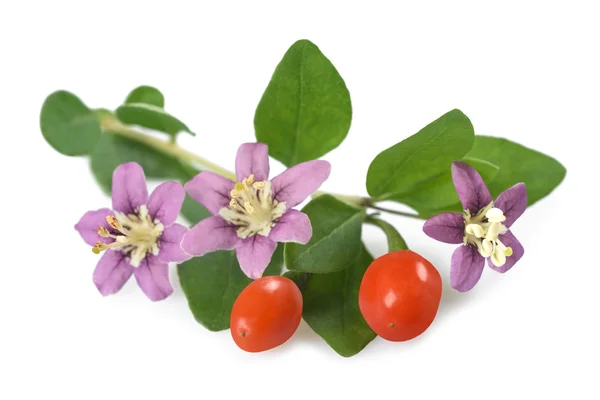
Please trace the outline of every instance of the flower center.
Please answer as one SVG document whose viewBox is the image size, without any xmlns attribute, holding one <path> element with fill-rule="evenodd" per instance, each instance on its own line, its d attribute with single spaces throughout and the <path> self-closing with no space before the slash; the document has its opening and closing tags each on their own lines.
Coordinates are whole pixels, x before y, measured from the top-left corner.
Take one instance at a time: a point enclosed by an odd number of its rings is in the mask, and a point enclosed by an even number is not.
<svg viewBox="0 0 600 400">
<path fill-rule="evenodd" d="M 230 193 L 231 199 L 228 207 L 224 207 L 219 210 L 219 215 L 224 219 L 230 223 L 237 226 L 237 235 L 243 239 L 253 236 L 257 234 L 267 237 L 277 221 L 286 211 L 286 204 L 273 199 L 271 182 L 267 181 L 254 182 L 254 175 L 250 175 L 241 182 L 237 182 Z"/>
<path fill-rule="evenodd" d="M 112 233 L 104 227 L 98 227 L 98 233 L 100 236 L 113 238 L 114 242 L 107 244 L 101 242 L 97 242 L 91 251 L 97 254 L 108 249 L 117 250 L 129 255 L 129 262 L 134 267 L 138 267 L 148 253 L 155 255 L 159 253 L 158 241 L 165 227 L 157 220 L 153 221 L 148 212 L 147 205 L 141 205 L 137 214 L 127 214 L 116 212 L 114 216 L 110 216 L 106 217 L 107 222 L 116 233 Z"/>
<path fill-rule="evenodd" d="M 504 246 L 499 237 L 508 231 L 508 228 L 502 224 L 506 219 L 501 209 L 495 208 L 492 202 L 474 215 L 471 215 L 468 210 L 466 211 L 464 240 L 465 244 L 469 244 L 477 246 L 478 250 L 483 257 L 491 257 L 492 262 L 495 266 L 500 267 L 506 263 L 506 258 L 513 254 L 512 248 Z"/>
</svg>

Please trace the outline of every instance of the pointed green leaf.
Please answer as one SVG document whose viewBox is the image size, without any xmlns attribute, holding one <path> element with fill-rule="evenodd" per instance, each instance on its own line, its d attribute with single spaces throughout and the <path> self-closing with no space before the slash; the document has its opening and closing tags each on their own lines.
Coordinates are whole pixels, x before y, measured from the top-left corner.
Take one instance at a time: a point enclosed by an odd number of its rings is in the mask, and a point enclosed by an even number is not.
<svg viewBox="0 0 600 400">
<path fill-rule="evenodd" d="M 435 179 L 447 171 L 452 161 L 459 160 L 472 148 L 474 134 L 473 127 L 469 119 L 460 110 L 452 110 L 428 125 L 417 133 L 389 148 L 380 153 L 372 162 L 369 168 L 367 178 L 367 189 L 370 195 L 378 200 L 390 199 L 417 189 L 423 184 Z"/>
<path fill-rule="evenodd" d="M 408 247 L 406 243 L 403 238 L 393 225 L 379 218 L 372 216 L 370 216 L 365 219 L 366 223 L 379 227 L 383 231 L 386 236 L 388 244 L 388 252 L 392 252 L 402 250 L 408 250 Z"/>
<path fill-rule="evenodd" d="M 126 124 L 136 125 L 157 131 L 167 133 L 171 135 L 176 135 L 183 131 L 195 135 L 183 122 L 171 115 L 161 108 L 155 105 L 140 103 L 129 103 L 117 107 L 116 114 L 120 121 Z"/>
<path fill-rule="evenodd" d="M 533 204 L 546 196 L 560 184 L 566 175 L 566 168 L 554 158 L 506 139 L 477 135 L 473 147 L 467 156 L 486 160 L 500 167 L 500 171 L 494 180 L 488 184 L 491 193 L 495 197 L 508 188 L 517 183 L 522 182 L 526 183 L 529 205 Z"/>
<path fill-rule="evenodd" d="M 351 124 L 352 110 L 349 92 L 341 76 L 333 65 L 314 44 L 307 40 L 299 40 L 290 47 L 277 67 L 259 103 L 255 114 L 254 123 L 257 141 L 269 144 L 269 155 L 289 166 L 320 157 L 337 147 L 347 135 Z"/>
<path fill-rule="evenodd" d="M 306 205 L 302 211 L 309 216 L 313 230 L 312 239 L 305 245 L 294 243 L 286 243 L 285 248 L 285 265 L 290 270 L 314 273 L 327 273 L 342 270 L 352 263 L 355 259 L 360 247 L 362 222 L 365 214 L 364 209 L 353 208 L 329 195 L 324 195 L 316 198 Z"/>
<path fill-rule="evenodd" d="M 57 91 L 48 96 L 42 106 L 40 117 L 40 128 L 45 139 L 53 148 L 64 155 L 75 156 L 89 154 L 94 148 L 102 133 L 101 128 L 94 113 L 75 95 L 66 91 Z"/>
<path fill-rule="evenodd" d="M 234 251 L 218 251 L 199 257 L 195 257 L 177 266 L 182 289 L 188 301 L 189 308 L 197 321 L 211 331 L 219 331 L 229 328 L 231 309 L 240 292 L 252 281 L 241 270 Z M 281 274 L 283 262 L 283 248 L 280 244 L 274 254 L 270 264 L 265 271 L 264 276 Z"/>
<path fill-rule="evenodd" d="M 353 262 L 344 270 L 328 274 L 311 275 L 306 281 L 303 291 L 303 318 L 312 329 L 320 336 L 339 354 L 345 357 L 351 357 L 359 352 L 377 336 L 367 324 L 360 311 L 358 304 L 358 293 L 363 276 L 373 259 L 364 246 L 359 244 L 359 253 Z"/>
<path fill-rule="evenodd" d="M 125 103 L 141 103 L 153 105 L 164 109 L 164 95 L 157 89 L 153 87 L 149 86 L 139 86 L 130 92 L 125 101 Z"/>
</svg>

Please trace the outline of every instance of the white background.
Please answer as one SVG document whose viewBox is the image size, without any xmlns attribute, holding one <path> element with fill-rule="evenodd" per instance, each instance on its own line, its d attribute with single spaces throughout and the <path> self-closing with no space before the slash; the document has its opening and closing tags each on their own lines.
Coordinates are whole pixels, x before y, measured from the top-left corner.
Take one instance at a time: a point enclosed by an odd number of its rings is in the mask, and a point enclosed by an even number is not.
<svg viewBox="0 0 600 400">
<path fill-rule="evenodd" d="M 272 2 L 154 2 L 3 2 L 0 14 L 0 98 L 1 200 L 0 399 L 185 399 L 206 398 L 263 399 L 363 397 L 373 399 L 470 398 L 598 398 L 599 285 L 597 187 L 599 85 L 599 14 L 591 2 L 443 2 Z M 347 360 L 337 355 L 303 323 L 292 340 L 274 351 L 251 355 L 238 350 L 227 331 L 213 334 L 193 321 L 173 268 L 171 272 L 175 293 L 164 302 L 150 303 L 132 279 L 118 295 L 102 299 L 90 279 L 97 259 L 72 228 L 83 212 L 110 204 L 93 180 L 86 159 L 63 157 L 46 144 L 38 128 L 39 109 L 45 97 L 57 88 L 73 91 L 91 107 L 117 107 L 133 86 L 153 84 L 166 94 L 166 109 L 185 121 L 200 136 L 182 140 L 186 147 L 232 169 L 237 145 L 254 139 L 252 122 L 255 107 L 278 61 L 293 42 L 303 37 L 314 41 L 339 69 L 352 94 L 354 119 L 346 142 L 325 157 L 334 168 L 325 190 L 365 195 L 364 180 L 372 157 L 455 107 L 469 115 L 478 133 L 503 136 L 556 157 L 569 169 L 566 180 L 553 194 L 527 211 L 513 230 L 527 248 L 524 258 L 505 276 L 486 269 L 482 281 L 468 294 L 453 293 L 447 282 L 452 247 L 426 238 L 418 221 L 390 217 L 413 249 L 433 261 L 446 281 L 439 317 L 424 335 L 408 343 L 391 343 L 377 338 L 361 354 Z M 363 236 L 375 255 L 385 252 L 384 236 L 368 227 Z M 274 173 L 283 169 L 274 161 Z"/>
</svg>

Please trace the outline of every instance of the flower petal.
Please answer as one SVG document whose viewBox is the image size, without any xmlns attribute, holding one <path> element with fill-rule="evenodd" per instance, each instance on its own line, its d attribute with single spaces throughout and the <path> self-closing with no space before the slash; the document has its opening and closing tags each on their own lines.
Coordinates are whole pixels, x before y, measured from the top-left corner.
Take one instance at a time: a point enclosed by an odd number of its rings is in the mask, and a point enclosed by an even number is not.
<svg viewBox="0 0 600 400">
<path fill-rule="evenodd" d="M 200 256 L 218 250 L 231 250 L 242 244 L 242 240 L 237 235 L 235 227 L 229 224 L 219 216 L 212 216 L 201 221 L 184 234 L 181 244 L 181 248 L 187 253 L 194 256 Z"/>
<path fill-rule="evenodd" d="M 234 182 L 217 174 L 210 172 L 202 172 L 189 181 L 185 185 L 185 191 L 195 200 L 207 208 L 212 214 L 216 215 L 221 208 L 228 206 L 231 198 L 230 193 L 234 186 Z"/>
<path fill-rule="evenodd" d="M 290 209 L 283 215 L 272 229 L 268 238 L 276 242 L 293 242 L 305 244 L 309 241 L 312 235 L 312 227 L 309 219 L 307 215 L 299 211 L 292 209 Z"/>
<path fill-rule="evenodd" d="M 237 258 L 242 270 L 250 279 L 259 279 L 268 265 L 277 246 L 277 244 L 272 240 L 261 235 L 255 235 L 255 236 L 245 239 L 241 245 L 236 250 Z"/>
<path fill-rule="evenodd" d="M 331 170 L 331 166 L 329 162 L 321 160 L 314 160 L 298 164 L 288 169 L 271 180 L 275 200 L 281 202 L 285 202 L 287 210 L 299 204 L 316 191 L 329 176 Z"/>
<path fill-rule="evenodd" d="M 236 175 L 239 182 L 254 173 L 255 181 L 264 181 L 268 179 L 269 173 L 269 169 L 268 146 L 263 143 L 245 143 L 240 146 L 237 152 L 236 161 Z"/>
<path fill-rule="evenodd" d="M 496 207 L 502 210 L 506 219 L 503 223 L 505 226 L 510 227 L 523 213 L 527 207 L 528 200 L 527 195 L 526 187 L 524 183 L 518 183 L 500 194 L 495 202 L 495 207 Z"/>
<path fill-rule="evenodd" d="M 150 196 L 148 202 L 148 210 L 151 217 L 161 222 L 165 227 L 169 227 L 174 223 L 178 216 L 185 198 L 185 192 L 181 184 L 174 182 L 165 182 L 157 187 Z"/>
<path fill-rule="evenodd" d="M 452 165 L 452 178 L 458 195 L 464 209 L 470 211 L 472 215 L 493 201 L 492 197 L 486 185 L 478 172 L 471 166 L 463 162 L 454 162 Z"/>
<path fill-rule="evenodd" d="M 524 248 L 517 238 L 514 235 L 511 231 L 507 231 L 507 232 L 499 237 L 500 241 L 507 247 L 511 247 L 513 252 L 511 256 L 506 256 L 506 262 L 502 267 L 497 267 L 492 263 L 491 259 L 488 259 L 488 266 L 497 272 L 504 273 L 511 269 L 522 257 L 524 254 Z"/>
<path fill-rule="evenodd" d="M 181 242 L 184 235 L 188 230 L 188 228 L 179 224 L 174 224 L 164 230 L 160 238 L 159 251 L 158 255 L 156 257 L 163 262 L 175 262 L 179 263 L 188 260 L 192 256 L 184 252 L 181 246 Z"/>
<path fill-rule="evenodd" d="M 112 199 L 113 209 L 127 214 L 135 212 L 140 206 L 147 203 L 148 199 L 148 194 L 144 172 L 141 166 L 134 162 L 129 162 L 118 166 L 113 173 L 112 190 Z"/>
<path fill-rule="evenodd" d="M 450 281 L 453 288 L 460 292 L 466 292 L 473 288 L 480 279 L 485 263 L 484 258 L 475 247 L 468 245 L 462 245 L 456 249 L 452 256 L 451 262 Z"/>
<path fill-rule="evenodd" d="M 446 243 L 455 244 L 459 244 L 463 243 L 465 224 L 464 215 L 457 213 L 447 212 L 435 216 L 427 220 L 423 227 L 423 232 L 433 239 Z"/>
<path fill-rule="evenodd" d="M 169 296 L 173 291 L 173 289 L 169 279 L 168 268 L 168 264 L 161 261 L 152 256 L 147 256 L 141 263 L 139 267 L 135 268 L 134 274 L 139 286 L 149 299 L 153 301 L 157 301 L 162 300 Z"/>
<path fill-rule="evenodd" d="M 123 253 L 119 251 L 107 250 L 102 256 L 95 269 L 93 275 L 93 282 L 104 297 L 118 292 L 128 280 L 133 272 L 133 267 L 131 266 Z"/>
<path fill-rule="evenodd" d="M 107 216 L 113 215 L 113 212 L 107 208 L 97 210 L 86 212 L 75 226 L 75 228 L 79 233 L 83 239 L 88 245 L 93 246 L 99 241 L 106 244 L 113 242 L 113 238 L 105 238 L 97 234 L 98 227 L 103 227 L 110 231 L 113 231 L 106 220 Z"/>
</svg>

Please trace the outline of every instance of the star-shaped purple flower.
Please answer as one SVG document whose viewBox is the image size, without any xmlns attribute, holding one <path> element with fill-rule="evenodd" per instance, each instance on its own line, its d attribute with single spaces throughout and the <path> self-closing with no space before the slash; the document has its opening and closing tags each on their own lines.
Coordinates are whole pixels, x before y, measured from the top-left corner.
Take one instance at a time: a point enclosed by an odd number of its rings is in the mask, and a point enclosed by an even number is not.
<svg viewBox="0 0 600 400">
<path fill-rule="evenodd" d="M 454 162 L 452 166 L 452 178 L 465 213 L 443 213 L 429 219 L 422 229 L 429 236 L 442 242 L 453 244 L 463 243 L 453 254 L 451 261 L 450 281 L 453 288 L 461 292 L 465 292 L 473 288 L 480 278 L 487 258 L 489 267 L 498 272 L 503 273 L 509 270 L 524 255 L 524 248 L 509 229 L 525 210 L 528 202 L 525 184 L 519 183 L 501 193 L 494 202 L 488 189 L 478 172 L 466 163 Z"/>
<path fill-rule="evenodd" d="M 183 187 L 177 182 L 166 182 L 158 186 L 149 197 L 143 170 L 137 163 L 131 162 L 118 166 L 113 173 L 112 196 L 112 210 L 105 208 L 85 213 L 75 227 L 86 243 L 93 247 L 93 253 L 105 252 L 99 261 L 93 275 L 93 281 L 102 295 L 106 296 L 118 292 L 133 273 L 143 292 L 153 301 L 161 300 L 169 296 L 173 291 L 168 275 L 168 262 L 183 262 L 191 257 L 180 248 L 181 239 L 188 228 L 174 223 L 180 211 L 185 195 Z"/>
<path fill-rule="evenodd" d="M 191 197 L 206 207 L 214 216 L 201 221 L 184 235 L 181 246 L 184 251 L 195 256 L 200 256 L 213 251 L 235 249 L 241 268 L 248 277 L 255 279 L 261 277 L 272 257 L 278 242 L 294 242 L 306 244 L 312 236 L 312 229 L 309 218 L 302 212 L 292 209 L 317 190 L 330 174 L 330 163 L 320 160 L 309 161 L 294 166 L 269 181 L 269 170 L 268 147 L 262 143 L 246 143 L 239 147 L 236 159 L 236 169 L 237 183 L 211 172 L 202 172 L 185 185 L 185 189 Z"/>
</svg>

